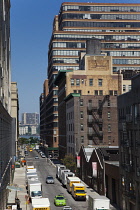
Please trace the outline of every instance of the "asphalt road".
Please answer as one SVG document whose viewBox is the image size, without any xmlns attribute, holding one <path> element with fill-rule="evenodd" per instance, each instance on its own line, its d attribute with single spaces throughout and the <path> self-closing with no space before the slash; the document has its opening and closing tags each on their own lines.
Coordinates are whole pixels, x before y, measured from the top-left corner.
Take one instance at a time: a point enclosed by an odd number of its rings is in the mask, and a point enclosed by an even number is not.
<svg viewBox="0 0 140 210">
<path fill-rule="evenodd" d="M 42 187 L 43 197 L 48 197 L 50 201 L 51 206 L 51 210 L 62 209 L 64 208 L 60 207 L 56 207 L 54 204 L 54 197 L 59 194 L 63 194 L 66 199 L 67 203 L 67 205 L 72 207 L 73 210 L 86 210 L 87 208 L 87 201 L 75 201 L 73 198 L 62 185 L 55 177 L 56 177 L 56 169 L 52 164 L 47 162 L 47 158 L 42 158 L 35 150 L 31 152 L 29 152 L 29 156 L 26 156 L 27 163 L 30 162 L 32 162 L 34 166 L 37 170 L 37 172 L 39 179 L 42 184 Z M 48 175 L 52 175 L 54 177 L 55 183 L 53 184 L 46 184 L 45 180 Z M 35 159 L 36 154 L 37 155 L 39 156 L 39 159 Z"/>
</svg>

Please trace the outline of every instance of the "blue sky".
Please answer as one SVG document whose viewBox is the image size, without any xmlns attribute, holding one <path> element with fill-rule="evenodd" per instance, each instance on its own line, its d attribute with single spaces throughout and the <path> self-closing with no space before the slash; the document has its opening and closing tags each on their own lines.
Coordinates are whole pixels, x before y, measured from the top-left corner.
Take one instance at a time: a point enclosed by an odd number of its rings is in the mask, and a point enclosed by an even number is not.
<svg viewBox="0 0 140 210">
<path fill-rule="evenodd" d="M 54 16 L 59 13 L 60 6 L 62 2 L 94 2 L 96 1 L 87 1 L 83 0 L 79 1 L 69 0 L 70 1 L 54 0 L 11 0 L 11 48 L 11 61 L 12 81 L 17 82 L 19 98 L 19 113 L 21 118 L 21 113 L 26 112 L 32 113 L 33 112 L 39 112 L 39 97 L 43 90 L 43 83 L 47 76 L 47 57 L 49 41 L 52 33 L 52 28 Z M 122 3 L 122 0 L 110 1 L 111 0 L 105 1 L 98 1 L 96 2 L 112 3 Z M 140 3 L 139 0 L 124 0 L 123 3 Z"/>
</svg>

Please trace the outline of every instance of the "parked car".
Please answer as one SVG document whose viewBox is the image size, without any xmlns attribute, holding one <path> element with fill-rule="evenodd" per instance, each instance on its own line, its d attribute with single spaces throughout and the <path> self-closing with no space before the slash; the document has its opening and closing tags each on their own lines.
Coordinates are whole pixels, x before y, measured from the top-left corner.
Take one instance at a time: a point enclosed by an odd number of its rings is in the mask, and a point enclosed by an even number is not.
<svg viewBox="0 0 140 210">
<path fill-rule="evenodd" d="M 51 176 L 47 176 L 46 179 L 46 183 L 50 184 L 54 184 L 54 178 Z"/>
<path fill-rule="evenodd" d="M 64 196 L 62 195 L 56 195 L 54 199 L 54 204 L 57 206 L 66 206 L 66 200 Z"/>
<path fill-rule="evenodd" d="M 43 154 L 40 156 L 43 158 L 47 157 Z"/>
</svg>

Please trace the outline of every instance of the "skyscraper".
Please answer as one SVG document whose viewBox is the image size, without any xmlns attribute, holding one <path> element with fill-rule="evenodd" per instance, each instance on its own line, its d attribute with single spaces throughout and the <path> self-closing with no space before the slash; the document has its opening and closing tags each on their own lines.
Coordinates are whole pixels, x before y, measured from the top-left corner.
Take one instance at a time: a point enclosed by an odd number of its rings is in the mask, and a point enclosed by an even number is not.
<svg viewBox="0 0 140 210">
<path fill-rule="evenodd" d="M 57 144 L 59 144 L 58 119 L 58 89 L 53 82 L 57 75 L 59 70 L 79 70 L 79 52 L 86 52 L 86 40 L 92 38 L 98 38 L 101 42 L 101 52 L 113 57 L 113 73 L 115 74 L 121 71 L 126 78 L 130 79 L 134 71 L 140 72 L 140 62 L 139 58 L 140 54 L 140 35 L 139 31 L 140 23 L 140 4 L 127 4 L 105 3 L 76 3 L 66 2 L 61 5 L 59 14 L 54 17 L 53 30 L 49 45 L 48 60 L 48 88 L 49 92 L 48 95 L 41 99 L 40 107 L 41 113 L 43 110 L 43 120 L 40 128 L 45 128 L 45 135 L 44 135 L 44 130 L 41 130 L 41 135 L 48 145 L 52 147 Z"/>
</svg>

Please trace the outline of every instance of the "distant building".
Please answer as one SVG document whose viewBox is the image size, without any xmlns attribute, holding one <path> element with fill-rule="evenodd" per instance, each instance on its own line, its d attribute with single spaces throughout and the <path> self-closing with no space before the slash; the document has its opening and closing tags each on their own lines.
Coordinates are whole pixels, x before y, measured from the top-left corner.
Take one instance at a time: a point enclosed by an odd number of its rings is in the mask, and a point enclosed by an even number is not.
<svg viewBox="0 0 140 210">
<path fill-rule="evenodd" d="M 39 135 L 39 114 L 37 113 L 22 113 L 22 120 L 19 126 L 19 135 Z"/>
<path fill-rule="evenodd" d="M 120 190 L 121 198 L 121 209 L 134 210 L 139 210 L 140 208 L 140 74 L 138 75 L 133 77 L 132 80 L 132 87 L 131 91 L 122 95 L 118 96 L 118 114 L 119 128 L 119 132 L 118 137 L 119 135 L 120 160 L 120 186 L 121 192 Z"/>
<path fill-rule="evenodd" d="M 19 129 L 19 135 L 28 135 L 29 131 L 28 128 L 29 127 L 25 125 L 21 126 L 20 124 Z"/>
<path fill-rule="evenodd" d="M 39 114 L 37 113 L 22 113 L 22 119 L 21 124 L 24 125 L 39 125 Z"/>
</svg>

